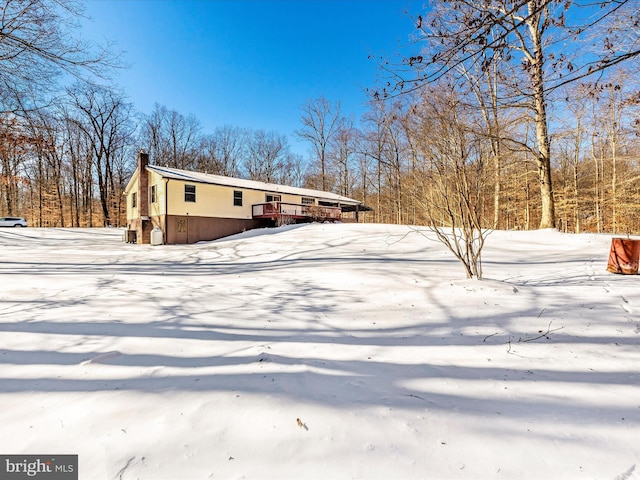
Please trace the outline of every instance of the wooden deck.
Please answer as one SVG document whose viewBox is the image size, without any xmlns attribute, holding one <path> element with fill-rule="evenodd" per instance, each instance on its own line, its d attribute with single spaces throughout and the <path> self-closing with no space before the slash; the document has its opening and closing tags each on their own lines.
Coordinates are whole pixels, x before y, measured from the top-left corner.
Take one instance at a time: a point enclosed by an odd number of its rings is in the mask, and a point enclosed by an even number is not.
<svg viewBox="0 0 640 480">
<path fill-rule="evenodd" d="M 340 207 L 332 207 L 276 202 L 267 202 L 269 203 L 255 204 L 252 207 L 252 214 L 254 219 L 269 219 L 281 223 L 294 223 L 298 221 L 340 221 L 342 216 L 342 211 Z"/>
</svg>

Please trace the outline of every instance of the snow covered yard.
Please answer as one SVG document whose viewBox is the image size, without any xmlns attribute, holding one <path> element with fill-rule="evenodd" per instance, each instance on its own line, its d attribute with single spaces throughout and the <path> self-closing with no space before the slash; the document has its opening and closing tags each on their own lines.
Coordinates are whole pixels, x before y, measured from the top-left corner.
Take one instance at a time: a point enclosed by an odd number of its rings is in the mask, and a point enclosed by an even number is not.
<svg viewBox="0 0 640 480">
<path fill-rule="evenodd" d="M 466 280 L 461 265 L 441 246 L 406 227 L 385 225 L 313 224 L 250 232 L 214 242 L 179 246 L 138 246 L 121 243 L 121 229 L 1 229 L 0 238 L 0 454 L 79 454 L 80 479 L 332 478 L 515 479 L 640 479 L 640 278 L 606 273 L 610 235 L 565 235 L 552 230 L 491 233 L 484 251 L 484 281 Z"/>
</svg>

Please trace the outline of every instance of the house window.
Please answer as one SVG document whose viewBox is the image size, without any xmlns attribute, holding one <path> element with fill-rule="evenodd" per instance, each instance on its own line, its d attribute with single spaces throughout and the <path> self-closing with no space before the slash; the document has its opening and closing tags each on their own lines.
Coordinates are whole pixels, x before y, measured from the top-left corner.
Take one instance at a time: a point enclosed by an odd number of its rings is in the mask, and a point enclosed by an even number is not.
<svg viewBox="0 0 640 480">
<path fill-rule="evenodd" d="M 133 192 L 131 195 L 131 207 L 133 208 L 137 208 L 137 192 Z"/>
<path fill-rule="evenodd" d="M 243 193 L 242 191 L 234 190 L 233 197 L 233 205 L 236 206 L 242 206 L 243 204 Z"/>
<path fill-rule="evenodd" d="M 305 205 L 314 205 L 315 203 L 315 199 L 310 197 L 302 197 L 302 204 Z"/>
<path fill-rule="evenodd" d="M 152 185 L 151 187 L 150 194 L 150 199 L 151 203 L 156 203 L 157 199 L 156 192 L 156 185 Z"/>
<path fill-rule="evenodd" d="M 266 202 L 279 202 L 281 201 L 281 197 L 280 195 L 266 194 Z"/>
<path fill-rule="evenodd" d="M 184 201 L 187 202 L 196 202 L 196 186 L 194 185 L 185 185 L 184 188 Z"/>
</svg>

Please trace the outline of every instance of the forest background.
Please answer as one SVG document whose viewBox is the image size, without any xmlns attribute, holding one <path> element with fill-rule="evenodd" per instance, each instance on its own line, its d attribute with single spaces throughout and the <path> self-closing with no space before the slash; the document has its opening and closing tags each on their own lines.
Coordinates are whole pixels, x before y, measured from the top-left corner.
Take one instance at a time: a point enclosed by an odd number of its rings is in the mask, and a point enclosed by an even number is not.
<svg viewBox="0 0 640 480">
<path fill-rule="evenodd" d="M 368 222 L 446 226 L 471 215 L 481 228 L 526 229 L 555 227 L 570 232 L 640 233 L 640 89 L 638 83 L 640 43 L 640 9 L 636 0 L 609 0 L 597 2 L 531 0 L 434 1 L 423 13 L 407 19 L 414 24 L 414 35 L 407 40 L 413 53 L 372 58 L 380 67 L 382 83 L 372 81 L 366 114 L 357 119 L 343 113 L 339 99 L 313 98 L 300 107 L 300 125 L 295 135 L 309 144 L 309 158 L 290 151 L 288 137 L 275 131 L 224 125 L 205 132 L 195 116 L 157 104 L 151 112 L 138 112 L 111 77 L 124 63 L 112 47 L 85 43 L 77 34 L 84 5 L 73 0 L 1 0 L 0 41 L 0 216 L 25 216 L 32 227 L 126 226 L 124 189 L 133 171 L 138 150 L 147 150 L 154 164 L 331 191 L 363 201 L 374 209 L 362 217 Z"/>
</svg>

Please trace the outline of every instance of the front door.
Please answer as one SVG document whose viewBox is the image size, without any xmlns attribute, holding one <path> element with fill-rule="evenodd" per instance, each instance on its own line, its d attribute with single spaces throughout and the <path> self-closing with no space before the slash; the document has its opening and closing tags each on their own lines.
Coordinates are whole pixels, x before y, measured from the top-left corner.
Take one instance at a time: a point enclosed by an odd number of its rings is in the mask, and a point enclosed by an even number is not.
<svg viewBox="0 0 640 480">
<path fill-rule="evenodd" d="M 174 218 L 174 224 L 175 244 L 188 244 L 188 216 L 178 216 Z"/>
</svg>

